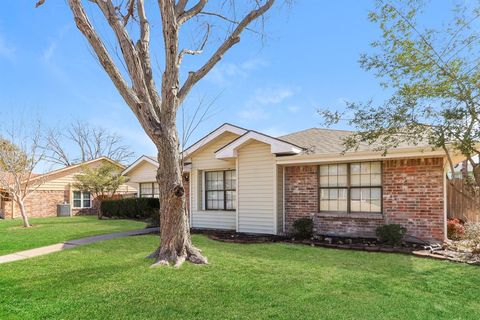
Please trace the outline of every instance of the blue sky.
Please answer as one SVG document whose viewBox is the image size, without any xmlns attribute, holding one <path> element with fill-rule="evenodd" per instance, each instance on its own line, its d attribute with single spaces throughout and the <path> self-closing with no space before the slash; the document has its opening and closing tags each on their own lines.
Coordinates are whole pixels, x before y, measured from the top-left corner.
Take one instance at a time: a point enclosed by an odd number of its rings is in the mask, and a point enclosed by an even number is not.
<svg viewBox="0 0 480 320">
<path fill-rule="evenodd" d="M 187 112 L 191 112 L 202 98 L 206 103 L 214 101 L 210 116 L 193 135 L 191 143 L 224 122 L 229 122 L 275 136 L 319 125 L 321 121 L 314 111 L 319 107 L 343 108 L 343 100 L 356 101 L 383 98 L 386 94 L 372 75 L 362 70 L 358 63 L 359 54 L 370 51 L 369 43 L 379 37 L 378 28 L 367 20 L 368 11 L 373 8 L 373 1 L 322 1 L 304 0 L 296 1 L 292 7 L 278 6 L 269 14 L 265 31 L 268 37 L 263 43 L 256 35 L 246 34 L 240 43 L 224 56 L 223 60 L 199 85 L 192 93 L 185 106 Z M 73 119 L 79 119 L 103 126 L 123 136 L 137 154 L 155 154 L 155 148 L 92 55 L 86 42 L 74 25 L 69 9 L 64 1 L 47 1 L 43 7 L 34 10 L 34 0 L 8 1 L 8 10 L 0 10 L 0 120 L 24 110 L 29 115 L 40 115 L 48 126 L 59 126 Z M 436 18 L 447 11 L 437 6 L 429 15 Z"/>
</svg>

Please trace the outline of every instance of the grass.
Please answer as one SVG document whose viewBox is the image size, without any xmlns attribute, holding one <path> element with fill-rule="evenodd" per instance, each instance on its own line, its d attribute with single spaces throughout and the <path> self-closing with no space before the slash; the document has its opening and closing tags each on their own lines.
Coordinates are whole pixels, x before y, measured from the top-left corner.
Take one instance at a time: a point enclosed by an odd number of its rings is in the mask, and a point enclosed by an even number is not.
<svg viewBox="0 0 480 320">
<path fill-rule="evenodd" d="M 230 244 L 213 241 L 201 235 L 194 235 L 194 242 L 202 249 L 211 262 L 206 266 L 186 264 L 179 270 L 171 268 L 149 269 L 152 262 L 144 258 L 158 243 L 157 236 L 140 236 L 111 240 L 31 259 L 0 266 L 0 319 L 480 319 L 479 285 L 480 268 L 461 264 L 418 258 L 406 255 L 335 250 L 288 244 Z"/>
<path fill-rule="evenodd" d="M 0 220 L 0 255 L 3 255 L 14 252 L 48 245 L 89 236 L 118 232 L 144 228 L 146 223 L 129 220 L 99 220 L 93 216 L 78 216 L 74 217 L 65 217 L 59 218 L 55 217 L 49 218 L 30 218 L 33 228 L 23 228 L 21 219 L 11 220 Z"/>
</svg>

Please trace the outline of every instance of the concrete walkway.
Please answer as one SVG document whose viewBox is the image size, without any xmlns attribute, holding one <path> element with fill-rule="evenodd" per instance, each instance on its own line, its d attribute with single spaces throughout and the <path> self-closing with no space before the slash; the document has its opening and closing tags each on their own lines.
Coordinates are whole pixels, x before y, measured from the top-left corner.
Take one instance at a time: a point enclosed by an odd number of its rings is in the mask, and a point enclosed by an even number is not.
<svg viewBox="0 0 480 320">
<path fill-rule="evenodd" d="M 0 264 L 16 261 L 22 260 L 38 256 L 40 256 L 59 251 L 69 249 L 88 244 L 105 240 L 127 237 L 129 236 L 142 235 L 158 232 L 160 230 L 157 228 L 147 228 L 145 229 L 135 230 L 123 232 L 101 235 L 84 238 L 76 240 L 71 240 L 51 245 L 33 249 L 18 252 L 2 256 L 0 256 Z"/>
</svg>

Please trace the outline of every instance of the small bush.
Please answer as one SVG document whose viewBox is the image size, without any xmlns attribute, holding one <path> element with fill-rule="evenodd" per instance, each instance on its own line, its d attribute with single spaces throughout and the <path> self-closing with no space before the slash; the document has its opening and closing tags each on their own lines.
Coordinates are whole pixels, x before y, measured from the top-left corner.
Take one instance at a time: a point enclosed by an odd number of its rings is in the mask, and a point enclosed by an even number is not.
<svg viewBox="0 0 480 320">
<path fill-rule="evenodd" d="M 447 235 L 449 239 L 458 241 L 462 239 L 465 233 L 465 228 L 461 220 L 454 218 L 456 219 L 448 219 L 447 226 Z"/>
<path fill-rule="evenodd" d="M 394 245 L 400 245 L 402 242 L 404 236 L 405 236 L 407 229 L 404 227 L 400 225 L 396 224 L 388 224 L 380 226 L 376 229 L 376 233 L 380 240 L 387 243 L 387 244 Z"/>
<path fill-rule="evenodd" d="M 293 227 L 295 231 L 295 235 L 300 238 L 306 239 L 312 237 L 313 233 L 313 220 L 310 218 L 302 218 L 295 220 L 293 224 Z"/>
<path fill-rule="evenodd" d="M 468 221 L 465 225 L 464 239 L 467 240 L 468 245 L 471 250 L 473 254 L 480 254 L 480 223 L 468 223 Z"/>
<path fill-rule="evenodd" d="M 127 199 L 106 200 L 102 201 L 100 207 L 103 216 L 113 218 L 122 218 L 137 219 L 148 220 L 151 226 L 159 226 L 159 200 L 156 198 L 125 198 Z"/>
</svg>

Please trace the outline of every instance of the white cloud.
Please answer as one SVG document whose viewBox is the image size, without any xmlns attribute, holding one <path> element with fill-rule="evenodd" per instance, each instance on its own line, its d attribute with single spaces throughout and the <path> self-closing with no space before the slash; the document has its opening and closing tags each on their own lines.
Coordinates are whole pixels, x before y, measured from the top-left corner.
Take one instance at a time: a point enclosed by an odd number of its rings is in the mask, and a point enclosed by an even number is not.
<svg viewBox="0 0 480 320">
<path fill-rule="evenodd" d="M 48 47 L 44 50 L 42 55 L 42 59 L 46 62 L 50 61 L 50 60 L 53 56 L 55 52 L 57 47 L 57 43 L 56 41 L 52 41 Z"/>
<path fill-rule="evenodd" d="M 291 113 L 295 113 L 299 111 L 301 109 L 299 108 L 301 107 L 297 106 L 293 105 L 295 106 L 290 106 L 287 108 Z"/>
<path fill-rule="evenodd" d="M 15 53 L 16 49 L 15 48 L 12 44 L 7 43 L 7 42 L 4 37 L 0 33 L 0 58 L 2 58 L 2 57 L 10 61 L 14 61 L 15 57 Z"/>
<path fill-rule="evenodd" d="M 242 119 L 251 121 L 256 120 L 264 120 L 270 118 L 269 107 L 271 107 L 280 104 L 289 98 L 295 95 L 299 90 L 299 88 L 277 87 L 279 88 L 268 88 L 260 89 L 256 90 L 254 94 L 247 101 L 241 111 L 237 113 L 237 116 Z"/>
<path fill-rule="evenodd" d="M 246 79 L 250 74 L 252 72 L 263 67 L 267 66 L 267 63 L 262 60 L 258 59 L 251 59 L 239 64 L 229 63 L 220 63 L 214 67 L 215 68 L 206 75 L 205 79 L 217 85 L 222 86 L 227 86 L 231 84 L 234 80 L 239 78 Z"/>
<path fill-rule="evenodd" d="M 274 88 L 276 89 L 269 88 L 265 88 L 267 89 L 257 90 L 254 100 L 259 103 L 265 105 L 277 104 L 294 95 L 294 90 L 287 88 Z"/>
<path fill-rule="evenodd" d="M 242 119 L 250 121 L 255 120 L 263 120 L 268 118 L 270 116 L 263 109 L 259 109 L 249 108 L 250 109 L 242 110 L 236 115 Z"/>
</svg>

